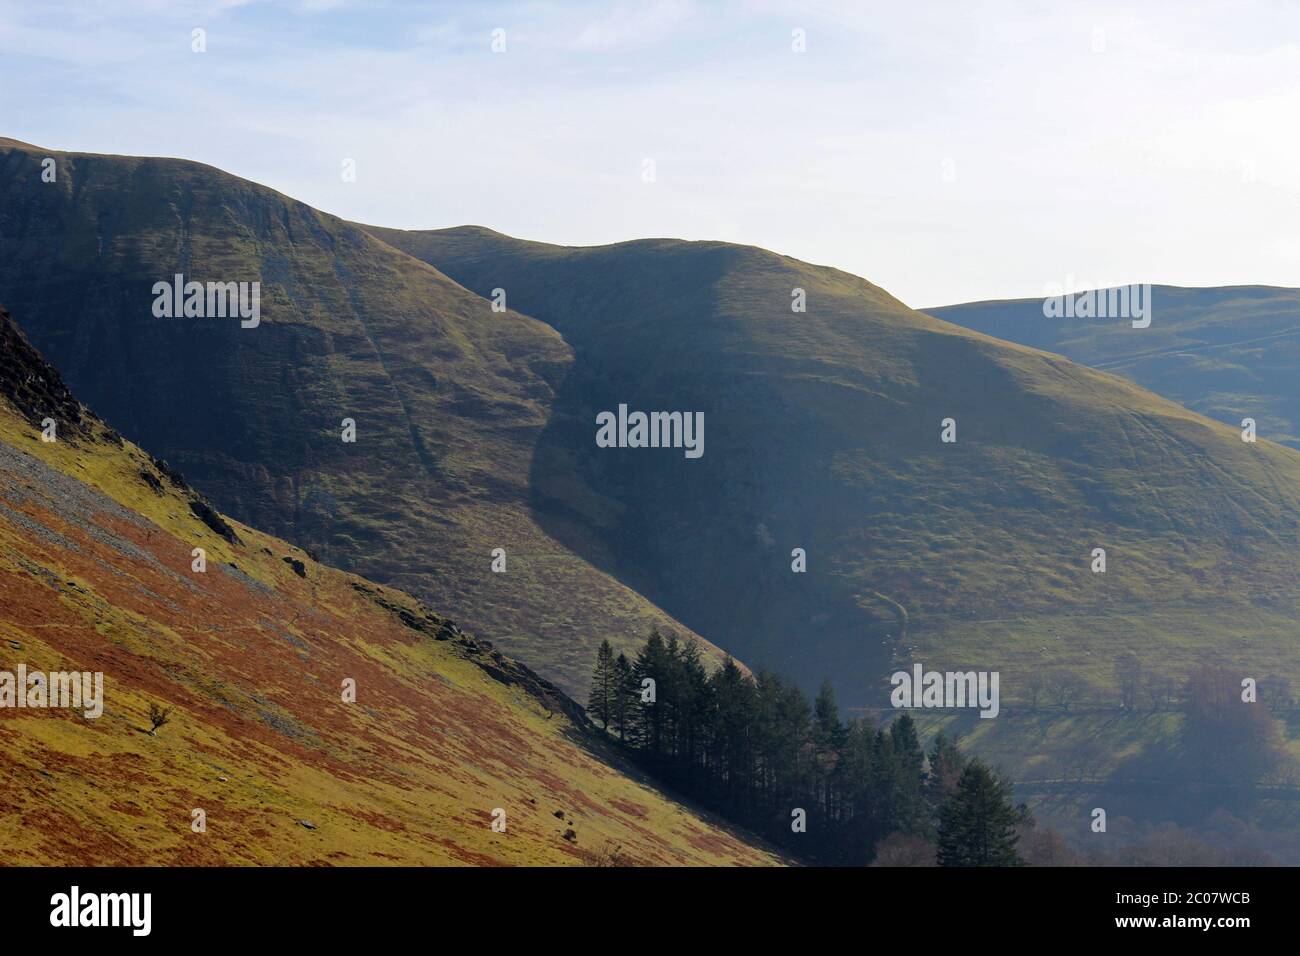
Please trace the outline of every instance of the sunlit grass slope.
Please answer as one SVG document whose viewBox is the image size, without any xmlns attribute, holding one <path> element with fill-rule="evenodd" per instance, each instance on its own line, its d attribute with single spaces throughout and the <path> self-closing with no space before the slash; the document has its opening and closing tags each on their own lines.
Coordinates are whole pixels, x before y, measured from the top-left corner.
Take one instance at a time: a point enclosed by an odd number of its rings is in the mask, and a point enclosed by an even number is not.
<svg viewBox="0 0 1300 956">
<path fill-rule="evenodd" d="M 98 720 L 63 710 L 0 710 L 0 864 L 582 864 L 590 853 L 618 849 L 621 860 L 648 865 L 773 863 L 774 858 L 609 763 L 592 734 L 570 720 L 571 704 L 556 689 L 405 594 L 322 565 L 284 542 L 232 520 L 233 542 L 194 514 L 195 493 L 173 481 L 152 457 L 84 412 L 60 390 L 55 373 L 15 354 L 19 340 L 10 333 L 0 356 L 8 395 L 0 395 L 0 669 L 103 671 L 107 704 Z M 171 720 L 151 737 L 147 712 L 151 703 L 172 708 Z M 46 411 L 58 421 L 59 442 L 41 442 L 39 423 Z M 193 548 L 206 549 L 206 573 L 192 571 Z M 356 703 L 343 702 L 343 681 L 355 680 Z M 191 830 L 196 808 L 206 813 L 206 833 Z M 490 828 L 496 809 L 505 810 L 505 833 Z"/>
<path fill-rule="evenodd" d="M 1074 361 L 1120 375 L 1209 417 L 1237 426 L 1246 416 L 1255 419 L 1260 434 L 1300 450 L 1300 290 L 1259 286 L 1191 288 L 1153 286 L 1151 324 L 1136 330 L 1123 318 L 1044 318 L 1042 298 L 978 302 L 925 310 L 931 315 L 990 335 L 1065 355 Z"/>
</svg>

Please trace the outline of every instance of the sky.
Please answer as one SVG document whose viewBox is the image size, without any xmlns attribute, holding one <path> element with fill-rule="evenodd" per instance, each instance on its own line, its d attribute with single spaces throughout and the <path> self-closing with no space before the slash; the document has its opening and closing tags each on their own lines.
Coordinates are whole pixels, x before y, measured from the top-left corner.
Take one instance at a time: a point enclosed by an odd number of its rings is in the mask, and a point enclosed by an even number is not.
<svg viewBox="0 0 1300 956">
<path fill-rule="evenodd" d="M 525 238 L 578 246 L 661 236 L 752 244 L 863 276 L 916 308 L 1127 283 L 1300 285 L 1300 2 L 1166 2 L 855 0 L 797 3 L 679 0 L 439 3 L 392 0 L 0 0 L 0 135 L 62 150 L 174 156 L 206 162 L 351 220 L 401 228 L 434 228 L 473 223 Z M 204 30 L 206 52 L 193 51 L 195 29 Z M 355 163 L 355 181 L 343 181 L 344 160 Z"/>
</svg>

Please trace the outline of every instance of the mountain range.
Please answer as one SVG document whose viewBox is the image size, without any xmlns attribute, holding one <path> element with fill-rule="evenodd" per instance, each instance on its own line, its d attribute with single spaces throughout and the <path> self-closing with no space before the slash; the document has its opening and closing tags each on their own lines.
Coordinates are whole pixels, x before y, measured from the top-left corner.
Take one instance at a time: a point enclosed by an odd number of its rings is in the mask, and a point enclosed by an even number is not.
<svg viewBox="0 0 1300 956">
<path fill-rule="evenodd" d="M 886 706 L 889 672 L 911 664 L 999 671 L 1011 714 L 1036 673 L 1069 668 L 1106 693 L 1123 652 L 1174 678 L 1208 658 L 1288 680 L 1300 672 L 1294 633 L 1299 614 L 1300 452 L 1296 451 L 1286 290 L 1158 290 L 1149 330 L 1031 323 L 1033 301 L 915 311 L 864 278 L 749 246 L 655 238 L 580 249 L 512 238 L 478 226 L 410 232 L 348 222 L 230 174 L 189 161 L 57 152 L 0 140 L 0 298 L 83 400 L 128 439 L 174 465 L 221 511 L 336 565 L 445 611 L 570 694 L 583 693 L 599 641 L 630 650 L 653 626 L 700 640 L 707 656 L 785 672 L 808 689 L 830 676 L 841 701 L 866 711 Z M 153 315 L 154 286 L 178 275 L 197 282 L 260 282 L 261 323 Z M 619 409 L 703 415 L 703 455 L 662 447 L 600 447 L 597 421 Z M 976 744 L 997 748 L 1014 771 L 1052 757 L 1054 743 L 1022 735 L 1014 718 L 973 723 Z M 1238 419 L 1257 410 L 1259 441 L 1243 442 Z M 57 180 L 42 181 L 43 159 L 53 159 Z"/>
</svg>

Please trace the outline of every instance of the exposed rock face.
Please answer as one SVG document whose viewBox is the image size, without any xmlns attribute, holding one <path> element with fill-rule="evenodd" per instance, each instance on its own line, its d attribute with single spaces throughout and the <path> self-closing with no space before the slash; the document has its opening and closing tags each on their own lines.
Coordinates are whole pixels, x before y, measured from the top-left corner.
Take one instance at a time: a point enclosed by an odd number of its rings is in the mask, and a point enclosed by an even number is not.
<svg viewBox="0 0 1300 956">
<path fill-rule="evenodd" d="M 61 440 L 102 440 L 120 446 L 120 435 L 102 422 L 75 398 L 59 372 L 28 340 L 6 309 L 0 304 L 0 399 L 6 400 L 35 427 L 40 428 L 46 419 L 52 419 L 57 425 L 56 435 Z M 153 463 L 175 488 L 186 495 L 191 512 L 213 531 L 232 544 L 242 543 L 232 526 L 205 498 L 189 487 L 182 475 L 163 461 L 155 458 Z M 140 479 L 158 494 L 164 493 L 160 479 L 146 468 L 139 470 Z"/>
<path fill-rule="evenodd" d="M 576 725 L 590 728 L 590 722 L 584 709 L 556 685 L 540 676 L 527 666 L 496 651 L 491 642 L 465 633 L 455 622 L 433 613 L 421 604 L 413 610 L 388 598 L 381 589 L 354 582 L 355 590 L 397 618 L 404 626 L 441 642 L 451 642 L 463 649 L 469 658 L 489 676 L 504 685 L 518 687 L 549 710 L 561 712 Z"/>
<path fill-rule="evenodd" d="M 4 306 L 0 304 L 0 396 L 8 400 L 30 423 L 39 428 L 45 418 L 55 419 L 61 437 L 88 434 L 82 406 L 73 396 L 59 372 L 43 358 L 13 321 Z"/>
</svg>

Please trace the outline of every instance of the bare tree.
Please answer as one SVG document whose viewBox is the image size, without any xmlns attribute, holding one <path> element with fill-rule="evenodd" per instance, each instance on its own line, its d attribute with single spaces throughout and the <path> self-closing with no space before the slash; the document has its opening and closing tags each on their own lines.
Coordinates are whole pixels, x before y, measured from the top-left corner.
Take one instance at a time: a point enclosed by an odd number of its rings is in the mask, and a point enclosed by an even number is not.
<svg viewBox="0 0 1300 956">
<path fill-rule="evenodd" d="M 1070 847 L 1057 831 L 1047 828 L 1038 828 L 1031 825 L 1022 825 L 1019 830 L 1021 836 L 1017 849 L 1028 866 L 1077 866 L 1083 864 L 1079 854 Z"/>
<path fill-rule="evenodd" d="M 151 727 L 149 731 L 150 735 L 156 735 L 156 731 L 169 722 L 171 712 L 171 708 L 166 708 L 160 707 L 156 702 L 151 702 L 149 706 L 149 718 Z"/>
<path fill-rule="evenodd" d="M 621 867 L 634 865 L 622 853 L 621 846 L 616 845 L 607 840 L 599 849 L 582 851 L 580 855 L 585 865 L 593 867 Z"/>
<path fill-rule="evenodd" d="M 1284 760 L 1286 751 L 1282 725 L 1260 702 L 1242 700 L 1242 677 L 1230 668 L 1212 665 L 1203 665 L 1190 675 L 1184 690 L 1184 718 L 1181 729 L 1183 745 L 1193 765 L 1204 778 L 1247 785 L 1266 779 Z"/>
<path fill-rule="evenodd" d="M 1146 689 L 1153 711 L 1159 710 L 1170 705 L 1175 700 L 1178 690 L 1178 681 L 1170 675 L 1153 672 L 1148 672 L 1146 676 Z"/>
<path fill-rule="evenodd" d="M 1132 652 L 1126 652 L 1115 659 L 1115 676 L 1120 695 L 1120 705 L 1122 709 L 1133 711 L 1138 707 L 1139 693 L 1143 686 L 1143 667 L 1141 661 Z"/>
<path fill-rule="evenodd" d="M 1092 688 L 1088 681 L 1073 671 L 1062 669 L 1050 671 L 1046 677 L 1046 692 L 1061 708 L 1065 712 L 1069 712 L 1071 707 L 1087 696 Z"/>
</svg>

